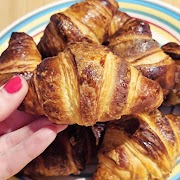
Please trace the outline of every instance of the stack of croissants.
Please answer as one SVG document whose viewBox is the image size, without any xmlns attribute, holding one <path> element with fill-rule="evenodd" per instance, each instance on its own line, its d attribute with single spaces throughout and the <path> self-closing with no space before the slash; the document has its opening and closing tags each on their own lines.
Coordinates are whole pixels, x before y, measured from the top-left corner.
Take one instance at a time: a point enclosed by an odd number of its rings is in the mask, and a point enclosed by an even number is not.
<svg viewBox="0 0 180 180">
<path fill-rule="evenodd" d="M 16 75 L 21 75 L 27 80 L 29 87 L 28 93 L 18 110 L 42 116 L 47 116 L 51 122 L 58 124 L 69 124 L 68 128 L 59 134 L 53 143 L 39 156 L 27 165 L 19 174 L 30 176 L 64 176 L 80 174 L 94 157 L 97 157 L 97 166 L 92 176 L 92 180 L 163 180 L 167 179 L 176 163 L 177 158 L 180 154 L 180 115 L 171 113 L 165 115 L 161 110 L 161 106 L 177 106 L 180 102 L 180 45 L 174 42 L 170 42 L 161 46 L 152 36 L 150 25 L 146 21 L 132 17 L 122 11 L 115 0 L 87 0 L 78 2 L 62 12 L 52 15 L 49 23 L 46 27 L 38 44 L 28 34 L 21 32 L 13 32 L 7 48 L 0 57 L 0 86 Z"/>
</svg>

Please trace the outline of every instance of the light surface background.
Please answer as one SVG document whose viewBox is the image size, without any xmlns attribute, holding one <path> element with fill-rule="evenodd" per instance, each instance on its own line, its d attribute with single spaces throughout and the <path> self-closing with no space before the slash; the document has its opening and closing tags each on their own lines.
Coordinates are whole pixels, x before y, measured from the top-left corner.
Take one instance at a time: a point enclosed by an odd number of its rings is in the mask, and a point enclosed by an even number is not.
<svg viewBox="0 0 180 180">
<path fill-rule="evenodd" d="M 13 22 L 19 18 L 30 12 L 50 3 L 56 2 L 59 0 L 0 0 L 0 31 L 1 31 Z M 180 9 L 180 0 L 159 0 L 166 3 L 167 3 L 176 7 Z M 58 1 L 62 1 L 64 0 L 60 0 Z M 153 0 L 155 1 L 157 0 Z"/>
</svg>

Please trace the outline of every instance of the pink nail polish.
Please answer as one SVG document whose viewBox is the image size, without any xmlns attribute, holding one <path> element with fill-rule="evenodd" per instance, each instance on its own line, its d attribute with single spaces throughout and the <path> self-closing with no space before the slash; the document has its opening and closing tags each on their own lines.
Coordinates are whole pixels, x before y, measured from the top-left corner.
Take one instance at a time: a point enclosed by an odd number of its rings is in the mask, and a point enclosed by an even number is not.
<svg viewBox="0 0 180 180">
<path fill-rule="evenodd" d="M 21 89 L 22 85 L 21 78 L 18 76 L 16 76 L 11 79 L 9 81 L 4 87 L 5 91 L 10 94 L 17 92 Z"/>
</svg>

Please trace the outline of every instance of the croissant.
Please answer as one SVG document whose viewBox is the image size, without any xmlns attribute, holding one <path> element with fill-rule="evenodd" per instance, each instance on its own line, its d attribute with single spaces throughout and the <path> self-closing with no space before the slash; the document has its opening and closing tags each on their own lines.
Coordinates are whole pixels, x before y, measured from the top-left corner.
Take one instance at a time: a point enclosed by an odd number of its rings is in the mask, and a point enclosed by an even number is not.
<svg viewBox="0 0 180 180">
<path fill-rule="evenodd" d="M 117 119 L 123 115 L 152 110 L 160 106 L 163 100 L 163 94 L 159 84 L 143 76 L 133 67 L 122 61 L 119 57 L 115 55 L 107 48 L 103 46 L 90 43 L 79 42 L 69 44 L 65 50 L 56 56 L 44 59 L 38 66 L 29 82 L 30 93 L 27 94 L 24 103 L 25 110 L 28 112 L 33 113 L 36 105 L 36 111 L 40 108 L 39 115 L 45 114 L 52 122 L 59 124 L 76 124 L 88 126 L 92 126 L 97 122 L 102 122 Z"/>
<path fill-rule="evenodd" d="M 158 43 L 158 42 L 153 39 L 152 36 L 149 24 L 143 20 L 131 18 L 124 23 L 120 29 L 116 31 L 116 33 L 109 38 L 109 46 L 113 53 L 114 53 L 122 58 L 138 69 L 143 75 L 151 79 L 156 81 L 160 84 L 163 89 L 165 95 L 172 89 L 174 85 L 175 73 L 175 62 L 171 58 L 171 57 L 164 53 Z"/>
<path fill-rule="evenodd" d="M 110 23 L 109 24 L 108 29 L 108 33 L 106 38 L 107 38 L 115 34 L 115 32 L 123 27 L 126 21 L 129 21 L 127 20 L 131 19 L 131 15 L 130 17 L 127 13 L 121 11 L 117 11 L 115 15 L 113 17 Z"/>
<path fill-rule="evenodd" d="M 42 60 L 41 61 L 41 56 L 32 37 L 31 37 L 25 33 L 21 33 L 15 32 L 17 33 L 12 33 L 11 37 L 9 41 L 9 45 L 7 49 L 1 54 L 0 61 L 0 86 L 1 86 L 7 82 L 10 78 L 18 74 L 19 74 L 23 75 L 26 79 L 29 79 L 32 75 L 32 73 L 37 66 Z"/>
<path fill-rule="evenodd" d="M 166 44 L 161 47 L 164 52 L 169 55 L 172 59 L 177 60 L 175 62 L 178 64 L 180 64 L 180 45 L 174 42 L 170 42 Z"/>
<path fill-rule="evenodd" d="M 92 126 L 97 122 L 102 122 L 117 119 L 126 114 L 130 114 L 136 112 L 142 112 L 154 109 L 160 106 L 163 100 L 163 94 L 159 84 L 149 79 L 142 76 L 137 70 L 121 60 L 118 56 L 114 55 L 108 48 L 103 46 L 85 42 L 70 43 L 67 48 L 56 56 L 47 58 L 42 61 L 33 72 L 33 76 L 28 81 L 29 89 L 28 93 L 23 102 L 21 109 L 33 114 L 42 115 L 46 115 L 52 122 L 60 124 L 76 124 L 88 126 Z M 15 69 L 11 62 L 13 58 L 10 58 L 7 63 L 12 64 L 8 68 Z M 22 69 L 17 69 L 21 74 L 23 69 L 27 70 L 25 62 Z M 11 55 L 17 57 L 15 52 Z M 0 56 L 0 63 L 3 62 L 1 58 Z M 2 65 L 1 64 L 0 71 L 1 72 Z M 4 73 L 6 75 L 5 70 Z"/>
<path fill-rule="evenodd" d="M 159 110 L 154 111 L 149 113 L 145 113 L 128 116 L 123 116 L 121 120 L 116 121 L 112 121 L 107 125 L 103 142 L 100 149 L 98 153 L 98 159 L 99 161 L 98 166 L 93 176 L 93 180 L 137 180 L 165 180 L 168 176 L 175 164 L 177 158 L 180 154 L 180 116 L 170 115 L 162 116 Z"/>
<path fill-rule="evenodd" d="M 175 78 L 175 84 L 173 88 L 168 94 L 166 97 L 164 104 L 167 105 L 175 105 L 180 104 L 180 45 L 176 43 L 172 42 L 171 42 L 169 43 L 168 43 L 162 46 L 162 50 L 170 56 L 171 56 L 172 59 L 175 60 L 176 65 Z"/>
<path fill-rule="evenodd" d="M 86 0 L 73 5 L 63 12 L 55 14 L 50 18 L 50 22 L 45 29 L 43 36 L 38 44 L 38 48 L 43 57 L 48 57 L 56 55 L 60 52 L 64 50 L 68 42 L 78 42 L 85 41 L 100 44 L 102 43 L 107 33 L 108 25 L 110 23 L 113 16 L 118 10 L 118 5 L 116 1 L 112 0 Z"/>
<path fill-rule="evenodd" d="M 95 155 L 97 148 L 96 150 L 95 138 L 90 128 L 85 127 L 76 125 L 71 125 L 73 126 L 68 126 L 68 128 L 62 132 L 59 133 L 56 138 L 50 146 L 40 155 L 28 164 L 19 174 L 20 175 L 31 176 L 31 177 L 42 176 L 66 176 L 71 174 L 75 174 L 76 175 L 80 173 L 92 159 Z"/>
</svg>

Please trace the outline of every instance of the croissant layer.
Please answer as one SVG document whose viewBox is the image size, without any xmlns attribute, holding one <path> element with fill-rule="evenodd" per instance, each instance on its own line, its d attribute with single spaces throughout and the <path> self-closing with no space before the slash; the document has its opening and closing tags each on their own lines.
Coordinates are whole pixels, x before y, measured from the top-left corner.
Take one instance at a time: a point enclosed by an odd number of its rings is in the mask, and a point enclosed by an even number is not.
<svg viewBox="0 0 180 180">
<path fill-rule="evenodd" d="M 163 52 L 158 43 L 158 42 L 153 39 L 150 27 L 148 23 L 138 19 L 133 18 L 129 18 L 128 20 L 124 22 L 123 26 L 118 29 L 115 34 L 109 37 L 109 46 L 113 53 L 114 53 L 122 58 L 138 69 L 143 75 L 151 79 L 156 81 L 160 84 L 163 89 L 165 95 L 169 93 L 170 90 L 174 87 L 175 81 L 175 72 L 176 70 L 175 63 L 170 56 Z"/>
<path fill-rule="evenodd" d="M 171 58 L 178 61 L 176 61 L 179 65 L 180 63 L 178 60 L 180 60 L 180 45 L 176 43 L 172 42 L 168 42 L 170 43 L 165 44 L 162 46 L 162 50 L 170 56 L 173 57 Z"/>
<path fill-rule="evenodd" d="M 151 180 L 155 179 L 159 180 L 163 180 L 167 178 L 172 169 L 175 165 L 176 160 L 180 153 L 179 134 L 180 127 L 179 124 L 180 120 L 180 116 L 170 115 L 162 116 L 160 112 L 156 110 L 150 113 L 138 114 L 131 116 L 125 116 L 120 120 L 111 122 L 107 125 L 103 142 L 100 149 L 98 153 L 99 164 L 95 173 L 92 180 L 101 179 L 106 180 L 113 179 L 136 180 L 134 179 L 143 180 Z"/>
<path fill-rule="evenodd" d="M 118 11 L 118 5 L 116 1 L 112 0 L 87 0 L 75 4 L 70 7 L 66 10 L 62 12 L 55 14 L 50 18 L 50 22 L 45 29 L 44 34 L 39 43 L 38 48 L 42 55 L 45 57 L 53 56 L 58 54 L 58 52 L 63 51 L 69 42 L 78 42 L 85 41 L 100 44 L 103 42 L 108 30 L 108 26 L 112 19 L 114 14 Z"/>
<path fill-rule="evenodd" d="M 175 76 L 175 83 L 173 88 L 168 94 L 166 97 L 164 104 L 167 105 L 175 105 L 180 104 L 180 45 L 176 43 L 172 42 L 170 42 L 162 46 L 162 50 L 167 54 L 174 60 L 175 60 L 176 67 Z"/>
<path fill-rule="evenodd" d="M 32 73 L 37 66 L 41 61 L 41 56 L 32 37 L 31 37 L 25 33 L 15 32 L 14 33 L 13 32 L 9 41 L 9 45 L 7 49 L 1 54 L 0 59 L 0 65 L 1 63 L 0 72 L 0 86 L 4 84 L 12 77 L 16 75 L 20 74 L 27 79 L 29 79 L 32 75 Z"/>
<path fill-rule="evenodd" d="M 90 128 L 82 127 L 76 125 L 72 125 L 62 132 L 60 132 L 54 141 L 45 151 L 26 166 L 20 173 L 24 175 L 34 177 L 42 175 L 45 176 L 66 176 L 72 174 L 76 174 L 76 175 L 80 173 L 92 159 L 96 152 L 95 138 L 94 137 L 92 132 Z"/>
<path fill-rule="evenodd" d="M 130 114 L 136 112 L 143 112 L 157 107 L 163 102 L 163 95 L 160 86 L 155 82 L 141 75 L 137 70 L 121 60 L 118 56 L 115 55 L 106 47 L 89 43 L 84 43 L 78 42 L 76 43 L 71 43 L 65 50 L 54 57 L 44 59 L 38 66 L 34 73 L 34 74 L 29 83 L 29 91 L 23 103 L 26 111 L 32 113 L 36 114 L 36 112 L 39 108 L 39 114 L 45 114 L 52 122 L 60 124 L 76 124 L 90 126 L 95 124 L 97 122 L 102 122 L 120 118 L 123 114 Z M 34 112 L 34 104 L 37 108 Z"/>
</svg>

